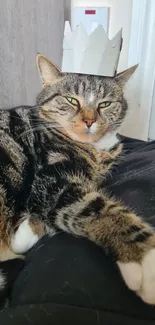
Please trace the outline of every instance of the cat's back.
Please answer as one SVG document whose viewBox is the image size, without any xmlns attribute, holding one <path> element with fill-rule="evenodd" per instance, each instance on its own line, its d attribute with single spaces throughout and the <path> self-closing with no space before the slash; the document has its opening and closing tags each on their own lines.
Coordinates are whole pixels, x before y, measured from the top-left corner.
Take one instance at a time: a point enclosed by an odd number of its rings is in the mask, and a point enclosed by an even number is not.
<svg viewBox="0 0 155 325">
<path fill-rule="evenodd" d="M 34 128 L 33 121 L 35 120 L 37 112 L 35 108 L 36 107 L 26 106 L 19 106 L 14 108 L 8 109 L 0 109 L 0 146 L 2 150 L 2 146 L 7 152 L 7 147 L 12 147 L 12 149 L 16 151 L 16 147 L 21 147 L 21 150 L 26 153 L 31 148 L 33 148 L 34 144 Z"/>
<path fill-rule="evenodd" d="M 22 124 L 22 128 L 27 121 L 28 125 L 30 121 L 31 110 L 32 112 L 33 107 L 29 106 L 20 106 L 16 107 L 8 109 L 0 108 L 0 130 L 1 132 L 4 131 L 7 133 L 11 134 L 11 130 L 12 131 L 16 128 L 17 130 L 17 125 L 19 129 L 20 128 Z"/>
<path fill-rule="evenodd" d="M 26 106 L 23 106 L 10 109 L 0 109 L 0 197 L 2 193 L 7 193 L 7 201 L 12 203 L 12 199 L 17 203 L 24 202 L 24 199 L 29 191 L 29 185 L 32 183 L 34 175 L 34 163 L 33 154 L 35 157 L 35 153 L 33 153 L 34 148 L 34 144 L 33 133 L 31 122 L 31 107 Z"/>
</svg>

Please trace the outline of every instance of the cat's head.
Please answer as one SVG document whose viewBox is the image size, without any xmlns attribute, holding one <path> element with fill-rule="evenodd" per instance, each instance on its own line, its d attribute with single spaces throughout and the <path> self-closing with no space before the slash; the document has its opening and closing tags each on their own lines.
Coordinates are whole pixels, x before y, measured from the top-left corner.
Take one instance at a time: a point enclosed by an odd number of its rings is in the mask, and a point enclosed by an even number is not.
<svg viewBox="0 0 155 325">
<path fill-rule="evenodd" d="M 43 82 L 43 89 L 37 99 L 37 103 L 40 108 L 40 116 L 49 122 L 53 122 L 60 127 L 73 139 L 82 142 L 93 143 L 98 141 L 110 132 L 116 132 L 124 118 L 127 110 L 127 104 L 123 96 L 123 89 L 126 83 L 135 71 L 137 66 L 135 66 L 119 74 L 114 78 L 89 75 L 67 73 L 63 73 L 51 62 L 43 55 L 39 54 L 37 57 L 37 66 Z"/>
</svg>

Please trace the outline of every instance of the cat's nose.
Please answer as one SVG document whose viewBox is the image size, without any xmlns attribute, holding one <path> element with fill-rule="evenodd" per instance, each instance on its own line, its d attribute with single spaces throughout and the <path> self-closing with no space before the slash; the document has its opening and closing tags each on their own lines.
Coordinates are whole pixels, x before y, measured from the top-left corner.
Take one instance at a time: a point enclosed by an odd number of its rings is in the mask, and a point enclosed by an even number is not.
<svg viewBox="0 0 155 325">
<path fill-rule="evenodd" d="M 96 120 L 95 118 L 93 119 L 84 119 L 84 121 L 86 124 L 89 129 Z"/>
</svg>

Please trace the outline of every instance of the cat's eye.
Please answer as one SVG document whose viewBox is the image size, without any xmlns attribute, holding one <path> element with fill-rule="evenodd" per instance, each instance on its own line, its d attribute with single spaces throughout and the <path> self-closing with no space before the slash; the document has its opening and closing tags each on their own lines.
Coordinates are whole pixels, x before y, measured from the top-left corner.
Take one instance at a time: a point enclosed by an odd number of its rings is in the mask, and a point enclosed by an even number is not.
<svg viewBox="0 0 155 325">
<path fill-rule="evenodd" d="M 110 106 L 111 102 L 109 101 L 105 102 L 103 102 L 98 105 L 98 108 L 103 109 L 101 108 L 106 108 L 106 107 Z"/>
<path fill-rule="evenodd" d="M 66 98 L 68 101 L 69 102 L 74 106 L 75 106 L 79 107 L 79 103 L 78 100 L 77 100 L 74 98 L 70 97 L 66 97 Z"/>
</svg>

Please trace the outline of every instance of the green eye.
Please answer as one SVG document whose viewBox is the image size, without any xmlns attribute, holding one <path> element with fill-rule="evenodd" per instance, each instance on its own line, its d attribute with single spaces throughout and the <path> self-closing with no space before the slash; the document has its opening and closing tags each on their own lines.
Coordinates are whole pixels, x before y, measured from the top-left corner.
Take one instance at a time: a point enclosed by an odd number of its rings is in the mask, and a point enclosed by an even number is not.
<svg viewBox="0 0 155 325">
<path fill-rule="evenodd" d="M 67 97 L 66 98 L 71 104 L 75 106 L 79 106 L 79 104 L 78 100 L 74 99 L 76 98 Z"/>
<path fill-rule="evenodd" d="M 111 102 L 107 102 L 109 101 L 100 103 L 98 107 L 101 108 L 105 108 L 109 106 L 110 106 Z"/>
</svg>

